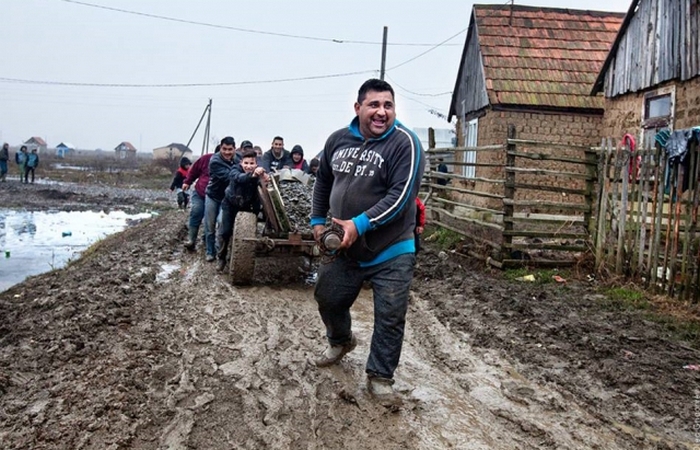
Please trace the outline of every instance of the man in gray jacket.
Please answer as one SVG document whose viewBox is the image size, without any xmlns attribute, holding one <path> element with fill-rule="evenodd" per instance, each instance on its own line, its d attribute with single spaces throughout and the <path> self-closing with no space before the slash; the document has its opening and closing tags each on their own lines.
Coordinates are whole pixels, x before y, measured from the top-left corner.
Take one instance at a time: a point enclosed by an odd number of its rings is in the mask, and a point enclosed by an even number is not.
<svg viewBox="0 0 700 450">
<path fill-rule="evenodd" d="M 356 341 L 352 334 L 350 310 L 365 281 L 372 282 L 374 305 L 374 329 L 366 370 L 369 390 L 378 398 L 393 397 L 393 375 L 400 359 L 409 294 L 415 261 L 415 204 L 425 163 L 424 153 L 415 134 L 395 119 L 394 92 L 391 86 L 382 80 L 370 79 L 361 86 L 354 107 L 356 115 L 350 125 L 335 132 L 328 138 L 322 154 L 314 188 L 311 220 L 315 237 L 319 242 L 325 229 L 328 211 L 335 225 L 343 229 L 343 239 L 335 258 L 320 267 L 315 292 L 320 314 L 325 326 L 329 345 L 316 363 L 319 368 L 334 364 L 355 347 Z"/>
</svg>

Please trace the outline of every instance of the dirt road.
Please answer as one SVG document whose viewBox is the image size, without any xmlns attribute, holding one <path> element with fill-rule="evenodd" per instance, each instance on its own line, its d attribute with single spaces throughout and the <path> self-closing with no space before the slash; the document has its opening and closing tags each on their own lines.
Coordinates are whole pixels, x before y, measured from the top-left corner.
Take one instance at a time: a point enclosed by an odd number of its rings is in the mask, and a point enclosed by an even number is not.
<svg viewBox="0 0 700 450">
<path fill-rule="evenodd" d="M 375 403 L 365 389 L 364 367 L 372 328 L 371 292 L 365 289 L 353 310 L 353 326 L 360 345 L 336 367 L 318 370 L 309 361 L 324 348 L 323 330 L 311 292 L 291 267 L 275 283 L 236 289 L 198 254 L 182 253 L 184 213 L 173 210 L 103 241 L 70 267 L 33 278 L 0 294 L 0 447 L 10 449 L 229 449 L 233 448 L 390 449 L 458 448 L 463 449 L 699 449 L 697 399 L 700 373 L 681 366 L 700 362 L 698 349 L 672 338 L 662 325 L 648 322 L 636 312 L 605 309 L 593 287 L 583 284 L 528 286 L 461 265 L 464 261 L 423 253 L 414 283 L 403 355 L 396 377 L 404 406 L 390 409 Z"/>
</svg>

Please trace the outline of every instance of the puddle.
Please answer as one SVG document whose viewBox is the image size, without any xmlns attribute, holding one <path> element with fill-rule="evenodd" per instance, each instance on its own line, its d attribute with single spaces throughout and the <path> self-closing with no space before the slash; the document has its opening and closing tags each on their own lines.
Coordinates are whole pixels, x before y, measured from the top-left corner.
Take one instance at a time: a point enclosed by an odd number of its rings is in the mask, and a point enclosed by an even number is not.
<svg viewBox="0 0 700 450">
<path fill-rule="evenodd" d="M 162 283 L 168 282 L 171 275 L 172 274 L 180 269 L 180 264 L 169 264 L 165 263 L 161 264 L 161 268 L 160 272 L 156 276 L 156 281 Z"/>
<path fill-rule="evenodd" d="M 96 241 L 116 232 L 122 231 L 132 221 L 151 217 L 150 213 L 138 214 L 128 214 L 121 211 L 113 211 L 109 213 L 88 211 L 77 212 L 55 211 L 47 211 L 37 212 L 0 209 L 0 291 L 4 291 L 13 285 L 22 281 L 27 277 L 63 267 L 68 262 L 78 258 L 83 251 Z"/>
</svg>

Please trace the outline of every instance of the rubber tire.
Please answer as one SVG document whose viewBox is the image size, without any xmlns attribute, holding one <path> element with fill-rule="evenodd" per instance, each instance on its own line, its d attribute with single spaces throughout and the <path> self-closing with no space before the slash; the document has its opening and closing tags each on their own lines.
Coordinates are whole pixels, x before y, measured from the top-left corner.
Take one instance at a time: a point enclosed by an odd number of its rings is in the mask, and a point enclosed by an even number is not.
<svg viewBox="0 0 700 450">
<path fill-rule="evenodd" d="M 251 239 L 256 237 L 257 221 L 257 216 L 250 212 L 239 212 L 236 217 L 232 239 L 229 264 L 231 281 L 235 285 L 246 285 L 251 283 L 254 275 L 255 261 L 255 242 L 250 240 L 246 241 L 242 240 L 245 238 Z"/>
</svg>

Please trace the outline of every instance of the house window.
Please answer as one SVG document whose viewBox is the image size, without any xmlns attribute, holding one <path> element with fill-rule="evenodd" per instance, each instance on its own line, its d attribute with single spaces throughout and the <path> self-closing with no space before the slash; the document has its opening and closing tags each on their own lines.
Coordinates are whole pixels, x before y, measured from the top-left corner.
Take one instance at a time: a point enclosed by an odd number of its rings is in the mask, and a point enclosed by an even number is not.
<svg viewBox="0 0 700 450">
<path fill-rule="evenodd" d="M 468 147 L 477 147 L 478 123 L 478 118 L 467 122 L 464 130 L 465 146 Z M 476 174 L 476 167 L 471 165 L 463 165 L 462 175 L 466 178 L 474 178 Z M 476 151 L 466 151 L 464 155 L 464 163 L 476 163 Z"/>
<path fill-rule="evenodd" d="M 648 92 L 644 95 L 644 99 L 642 115 L 643 119 L 642 124 L 640 148 L 650 148 L 654 146 L 656 132 L 664 128 L 673 128 L 673 116 L 675 96 L 675 87 L 670 87 Z"/>
</svg>

